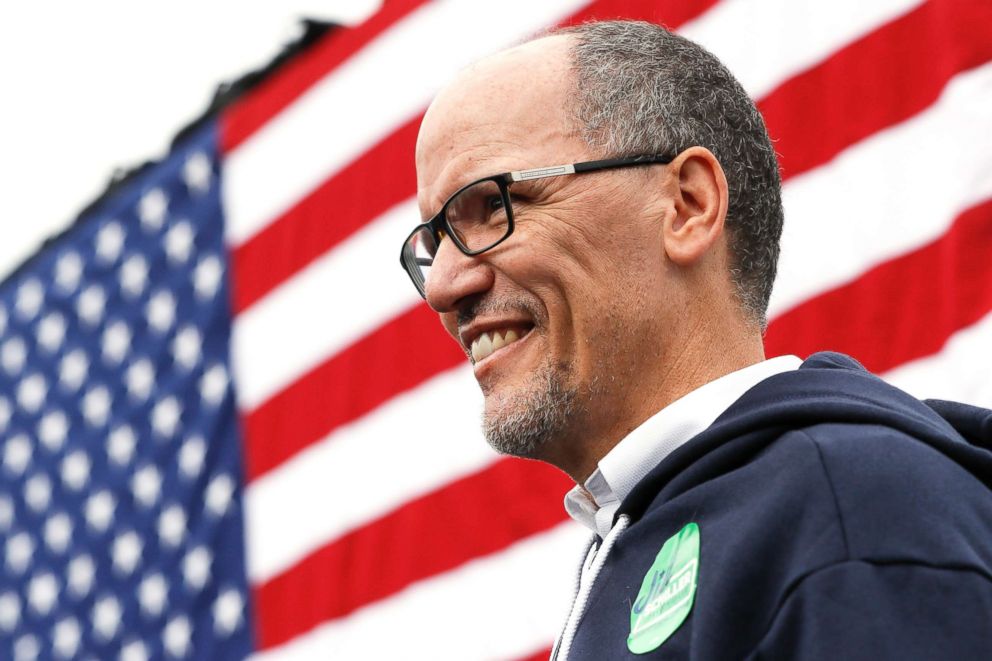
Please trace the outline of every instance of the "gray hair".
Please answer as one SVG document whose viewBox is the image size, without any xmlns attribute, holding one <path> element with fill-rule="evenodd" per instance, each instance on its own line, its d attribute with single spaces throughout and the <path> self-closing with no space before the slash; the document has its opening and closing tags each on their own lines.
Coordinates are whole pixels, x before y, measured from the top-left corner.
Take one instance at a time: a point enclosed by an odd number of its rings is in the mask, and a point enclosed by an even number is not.
<svg viewBox="0 0 992 661">
<path fill-rule="evenodd" d="M 726 222 L 731 259 L 730 275 L 743 310 L 764 329 L 767 308 L 776 271 L 783 220 L 780 174 L 777 159 L 761 115 L 738 81 L 717 58 L 700 46 L 656 24 L 629 21 L 587 23 L 557 32 L 572 35 L 571 57 L 576 87 L 575 118 L 587 143 L 606 158 L 648 154 L 674 154 L 697 144 L 710 150 L 722 165 L 729 185 L 729 207 Z"/>
</svg>

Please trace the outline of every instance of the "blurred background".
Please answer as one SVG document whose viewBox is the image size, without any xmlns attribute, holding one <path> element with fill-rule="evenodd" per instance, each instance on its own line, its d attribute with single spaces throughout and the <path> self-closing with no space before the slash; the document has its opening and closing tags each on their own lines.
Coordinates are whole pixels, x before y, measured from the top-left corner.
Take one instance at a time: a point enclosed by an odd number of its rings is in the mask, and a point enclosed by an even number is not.
<svg viewBox="0 0 992 661">
<path fill-rule="evenodd" d="M 164 156 L 175 131 L 203 112 L 218 86 L 268 63 L 286 43 L 299 37 L 303 17 L 345 24 L 360 22 L 379 7 L 381 0 L 288 0 L 281 3 L 179 0 L 166 6 L 144 5 L 117 0 L 100 0 L 82 5 L 65 0 L 0 6 L 0 77 L 5 91 L 0 130 L 0 176 L 4 182 L 0 203 L 3 236 L 0 245 L 0 275 L 5 275 L 34 252 L 45 238 L 61 230 L 102 191 L 114 171 Z"/>
<path fill-rule="evenodd" d="M 992 8 L 986 0 L 552 0 L 484 5 L 467 0 L 386 0 L 381 2 L 173 3 L 152 8 L 124 2 L 48 3 L 0 7 L 0 66 L 5 93 L 0 128 L 0 621 L 0 658 L 545 659 L 570 599 L 585 534 L 561 507 L 570 481 L 552 468 L 494 455 L 479 433 L 480 396 L 462 352 L 446 337 L 397 264 L 400 243 L 418 219 L 412 156 L 420 117 L 435 92 L 467 63 L 549 27 L 598 18 L 628 17 L 663 23 L 712 49 L 740 79 L 764 115 L 782 163 L 787 223 L 765 350 L 769 356 L 832 349 L 848 352 L 878 374 L 917 395 L 992 404 Z"/>
</svg>

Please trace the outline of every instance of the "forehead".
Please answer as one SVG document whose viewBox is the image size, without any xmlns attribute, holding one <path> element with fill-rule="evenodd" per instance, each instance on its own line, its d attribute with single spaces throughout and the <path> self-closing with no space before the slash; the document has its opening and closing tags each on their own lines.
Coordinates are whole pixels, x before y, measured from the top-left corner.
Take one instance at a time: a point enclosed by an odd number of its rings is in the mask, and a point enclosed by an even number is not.
<svg viewBox="0 0 992 661">
<path fill-rule="evenodd" d="M 568 63 L 568 36 L 552 36 L 524 44 L 486 59 L 466 69 L 437 96 L 425 115 L 418 140 L 416 158 L 418 182 L 418 200 L 423 214 L 433 213 L 458 187 L 475 179 L 505 171 L 556 164 L 573 159 L 584 153 L 584 142 L 573 132 L 568 100 L 571 78 Z"/>
</svg>

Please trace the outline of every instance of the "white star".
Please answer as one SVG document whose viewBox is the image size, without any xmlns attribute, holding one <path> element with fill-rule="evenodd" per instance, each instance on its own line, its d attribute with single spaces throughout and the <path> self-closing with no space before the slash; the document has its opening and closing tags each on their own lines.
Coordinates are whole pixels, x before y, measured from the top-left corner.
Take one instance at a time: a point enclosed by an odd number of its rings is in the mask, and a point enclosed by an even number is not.
<svg viewBox="0 0 992 661">
<path fill-rule="evenodd" d="M 96 239 L 96 252 L 101 261 L 107 263 L 115 261 L 120 255 L 124 244 L 125 234 L 123 229 L 119 223 L 112 221 L 104 225 L 98 233 Z"/>
<path fill-rule="evenodd" d="M 106 295 L 102 287 L 96 284 L 92 284 L 85 288 L 78 298 L 76 307 L 78 316 L 86 323 L 91 326 L 97 325 L 102 319 L 106 303 Z"/>
<path fill-rule="evenodd" d="M 10 632 L 14 630 L 20 620 L 21 608 L 20 600 L 15 592 L 7 591 L 0 595 L 0 630 Z"/>
<path fill-rule="evenodd" d="M 221 283 L 223 275 L 223 268 L 220 259 L 214 255 L 210 255 L 201 259 L 194 270 L 193 279 L 196 296 L 202 300 L 212 298 L 216 293 Z"/>
<path fill-rule="evenodd" d="M 58 622 L 55 626 L 53 632 L 53 646 L 57 654 L 62 658 L 73 658 L 78 650 L 81 639 L 81 628 L 77 620 L 71 617 L 66 617 Z"/>
<path fill-rule="evenodd" d="M 102 351 L 104 359 L 113 364 L 118 364 L 123 360 L 129 350 L 132 338 L 129 326 L 125 322 L 117 320 L 108 325 L 103 334 L 102 341 Z"/>
<path fill-rule="evenodd" d="M 63 446 L 68 434 L 69 423 L 65 414 L 60 410 L 53 410 L 44 415 L 38 425 L 38 436 L 40 441 L 52 452 L 58 451 Z"/>
<path fill-rule="evenodd" d="M 22 408 L 31 413 L 36 413 L 44 402 L 48 392 L 48 386 L 44 377 L 39 373 L 34 373 L 24 378 L 18 386 L 17 395 L 18 402 Z"/>
<path fill-rule="evenodd" d="M 201 378 L 199 386 L 201 397 L 208 405 L 215 406 L 219 404 L 223 399 L 228 387 L 229 381 L 227 371 L 224 365 L 220 364 L 215 364 L 206 371 Z"/>
<path fill-rule="evenodd" d="M 14 646 L 14 661 L 37 661 L 41 650 L 40 644 L 37 637 L 30 634 L 19 637 Z"/>
<path fill-rule="evenodd" d="M 40 346 L 49 352 L 53 352 L 60 348 L 65 337 L 66 328 L 66 324 L 63 316 L 55 311 L 45 316 L 39 324 L 37 331 L 37 340 Z"/>
<path fill-rule="evenodd" d="M 191 436 L 184 443 L 179 452 L 179 466 L 181 471 L 186 478 L 191 479 L 198 476 L 203 467 L 206 451 L 206 445 L 204 439 L 200 436 Z"/>
<path fill-rule="evenodd" d="M 172 657 L 176 658 L 185 657 L 189 650 L 191 638 L 191 627 L 188 619 L 185 615 L 180 615 L 169 621 L 164 630 L 163 635 L 163 643 L 166 650 Z"/>
<path fill-rule="evenodd" d="M 146 315 L 148 323 L 151 329 L 159 333 L 163 333 L 169 330 L 172 326 L 175 320 L 176 306 L 175 298 L 168 291 L 162 290 L 155 293 L 149 301 L 146 307 Z"/>
<path fill-rule="evenodd" d="M 32 319 L 39 313 L 44 301 L 44 289 L 41 283 L 36 279 L 33 278 L 26 281 L 18 288 L 15 308 L 20 317 L 27 319 Z"/>
<path fill-rule="evenodd" d="M 229 635 L 235 631 L 241 622 L 244 605 L 244 599 L 239 591 L 235 589 L 229 588 L 222 591 L 213 604 L 214 629 L 219 635 Z"/>
<path fill-rule="evenodd" d="M 135 500 L 145 507 L 151 507 L 156 503 L 160 495 L 162 480 L 161 475 L 157 468 L 152 464 L 148 464 L 135 472 L 131 484 L 132 490 Z"/>
<path fill-rule="evenodd" d="M 45 523 L 44 536 L 46 545 L 55 553 L 60 554 L 65 552 L 71 540 L 72 534 L 72 522 L 68 515 L 63 512 L 51 516 Z"/>
<path fill-rule="evenodd" d="M 187 370 L 190 370 L 199 362 L 202 342 L 200 334 L 198 330 L 195 326 L 187 325 L 178 332 L 173 340 L 172 351 L 175 362 Z"/>
<path fill-rule="evenodd" d="M 153 188 L 145 193 L 139 202 L 138 211 L 139 219 L 146 230 L 153 231 L 161 228 L 165 219 L 169 202 L 168 198 L 160 188 Z"/>
<path fill-rule="evenodd" d="M 129 257 L 125 260 L 121 268 L 120 275 L 120 282 L 123 292 L 128 296 L 132 298 L 139 296 L 144 290 L 147 284 L 148 272 L 148 266 L 146 260 L 140 255 L 136 254 Z"/>
<path fill-rule="evenodd" d="M 197 193 L 201 194 L 209 190 L 212 177 L 212 173 L 211 162 L 208 156 L 202 151 L 198 151 L 189 155 L 184 164 L 182 176 L 184 181 L 191 192 Z"/>
<path fill-rule="evenodd" d="M 28 587 L 28 602 L 35 611 L 42 615 L 46 615 L 50 612 L 58 597 L 59 587 L 54 575 L 50 573 L 46 573 L 34 576 L 31 580 Z"/>
<path fill-rule="evenodd" d="M 141 557 L 143 545 L 139 536 L 134 531 L 128 531 L 115 538 L 112 545 L 112 549 L 113 563 L 115 570 L 125 575 L 133 573 Z"/>
<path fill-rule="evenodd" d="M 3 462 L 6 469 L 16 475 L 23 474 L 31 460 L 33 451 L 31 442 L 25 434 L 19 434 L 8 439 L 5 445 Z"/>
<path fill-rule="evenodd" d="M 197 590 L 202 589 L 209 579 L 212 560 L 212 556 L 209 549 L 204 546 L 198 546 L 187 553 L 183 561 L 183 573 L 186 584 L 192 589 Z"/>
<path fill-rule="evenodd" d="M 63 482 L 70 490 L 79 491 L 85 486 L 89 479 L 91 468 L 91 464 L 89 456 L 83 450 L 76 450 L 67 455 L 62 461 L 61 476 Z"/>
<path fill-rule="evenodd" d="M 132 428 L 128 425 L 121 425 L 112 431 L 107 440 L 107 449 L 108 457 L 115 463 L 122 466 L 130 462 L 134 454 L 136 443 L 136 437 Z"/>
<path fill-rule="evenodd" d="M 77 597 L 83 597 L 87 595 L 93 586 L 95 574 L 95 567 L 92 558 L 88 555 L 81 555 L 74 558 L 68 565 L 68 586 L 70 591 Z"/>
<path fill-rule="evenodd" d="M 26 360 L 27 354 L 27 349 L 24 341 L 20 338 L 15 336 L 6 340 L 0 348 L 0 363 L 7 374 L 13 376 L 17 374 L 22 370 Z"/>
<path fill-rule="evenodd" d="M 191 225 L 186 221 L 180 221 L 170 228 L 165 235 L 164 245 L 166 253 L 170 261 L 176 264 L 185 264 L 191 255 L 194 239 L 194 234 Z"/>
<path fill-rule="evenodd" d="M 176 547 L 181 543 L 186 531 L 186 527 L 187 521 L 184 509 L 178 505 L 171 505 L 162 511 L 159 517 L 158 524 L 158 533 L 163 545 L 171 547 Z"/>
<path fill-rule="evenodd" d="M 120 619 L 122 614 L 120 605 L 117 599 L 113 595 L 108 595 L 100 598 L 96 603 L 92 612 L 93 627 L 95 632 L 104 640 L 111 640 L 116 634 L 120 623 Z"/>
<path fill-rule="evenodd" d="M 0 496 L 0 533 L 8 532 L 13 522 L 15 510 L 13 502 L 10 496 L 4 494 Z"/>
<path fill-rule="evenodd" d="M 27 480 L 24 490 L 24 497 L 26 502 L 31 509 L 36 512 L 40 512 L 49 506 L 51 498 L 51 483 L 48 477 L 43 474 L 36 474 Z"/>
<path fill-rule="evenodd" d="M 12 408 L 8 399 L 4 397 L 0 397 L 0 433 L 6 431 L 8 425 L 12 414 Z"/>
<path fill-rule="evenodd" d="M 133 640 L 124 645 L 119 656 L 120 661 L 148 661 L 149 655 L 147 648 L 141 640 Z"/>
<path fill-rule="evenodd" d="M 159 401 L 154 407 L 152 413 L 152 426 L 154 431 L 159 435 L 166 438 L 172 437 L 176 432 L 182 411 L 179 401 L 173 396 L 169 396 Z"/>
<path fill-rule="evenodd" d="M 233 480 L 228 474 L 222 474 L 213 478 L 207 487 L 205 495 L 206 507 L 209 512 L 219 517 L 226 513 L 231 503 L 235 485 Z"/>
<path fill-rule="evenodd" d="M 167 599 L 168 586 L 163 576 L 159 573 L 155 573 L 143 579 L 138 588 L 138 597 L 141 608 L 147 614 L 153 616 L 158 616 L 163 612 Z"/>
<path fill-rule="evenodd" d="M 153 387 L 155 376 L 154 369 L 150 360 L 143 358 L 134 362 L 126 371 L 125 379 L 129 395 L 134 399 L 143 400 L 147 399 Z"/>
<path fill-rule="evenodd" d="M 55 273 L 55 282 L 59 289 L 67 293 L 74 291 L 78 285 L 82 275 L 83 269 L 83 262 L 79 254 L 73 251 L 67 251 L 60 256 L 56 264 Z"/>
<path fill-rule="evenodd" d="M 117 465 L 122 466 L 128 463 L 134 455 L 134 447 L 137 442 L 133 429 L 128 425 L 122 425 L 114 429 L 107 438 L 107 456 Z"/>
<path fill-rule="evenodd" d="M 101 426 L 107 423 L 111 406 L 111 398 L 107 387 L 102 386 L 96 386 L 87 391 L 83 398 L 82 409 L 84 416 L 88 423 L 93 426 Z"/>
<path fill-rule="evenodd" d="M 108 528 L 113 519 L 116 506 L 116 502 L 112 494 L 107 490 L 102 490 L 91 495 L 87 500 L 85 508 L 85 516 L 88 524 L 97 531 L 102 532 Z"/>
<path fill-rule="evenodd" d="M 7 540 L 6 547 L 6 563 L 11 570 L 19 574 L 24 572 L 27 568 L 35 549 L 35 545 L 29 534 L 25 532 L 21 532 L 14 535 Z"/>
<path fill-rule="evenodd" d="M 74 391 L 78 389 L 86 378 L 88 373 L 89 366 L 89 362 L 85 352 L 81 349 L 75 349 L 63 357 L 60 366 L 59 375 L 60 383 L 67 389 Z"/>
</svg>

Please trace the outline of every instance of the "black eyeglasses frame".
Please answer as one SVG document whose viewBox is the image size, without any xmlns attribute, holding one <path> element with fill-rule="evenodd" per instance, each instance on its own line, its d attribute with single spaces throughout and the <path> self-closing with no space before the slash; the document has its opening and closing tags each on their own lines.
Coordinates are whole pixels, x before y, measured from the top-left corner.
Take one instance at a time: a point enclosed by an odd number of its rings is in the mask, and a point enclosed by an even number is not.
<svg viewBox="0 0 992 661">
<path fill-rule="evenodd" d="M 476 256 L 493 249 L 511 236 L 514 229 L 514 220 L 509 188 L 512 183 L 613 169 L 659 164 L 670 164 L 676 155 L 664 155 L 642 155 L 620 158 L 598 160 L 508 172 L 481 178 L 464 185 L 451 195 L 433 217 L 415 227 L 404 240 L 400 256 L 401 266 L 411 279 L 421 296 L 426 299 L 424 283 L 420 283 L 420 278 L 414 276 L 410 269 L 419 266 L 412 254 L 408 260 L 408 249 L 414 236 L 427 227 L 439 247 L 443 235 L 451 238 L 460 251 L 467 256 Z M 463 191 L 486 181 L 491 181 L 497 184 L 507 216 L 507 230 L 503 237 L 487 246 L 473 250 L 464 245 L 448 224 L 446 213 L 448 207 Z"/>
</svg>

